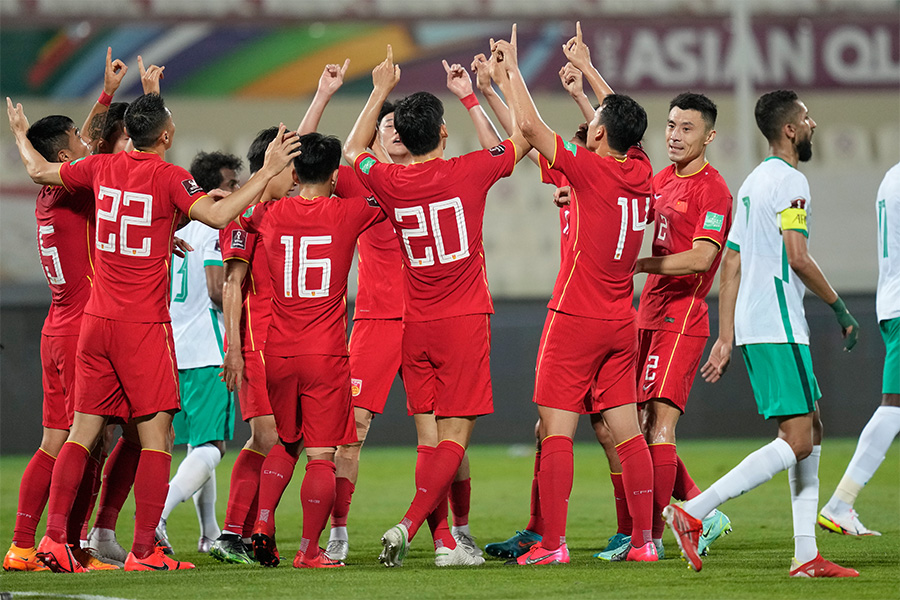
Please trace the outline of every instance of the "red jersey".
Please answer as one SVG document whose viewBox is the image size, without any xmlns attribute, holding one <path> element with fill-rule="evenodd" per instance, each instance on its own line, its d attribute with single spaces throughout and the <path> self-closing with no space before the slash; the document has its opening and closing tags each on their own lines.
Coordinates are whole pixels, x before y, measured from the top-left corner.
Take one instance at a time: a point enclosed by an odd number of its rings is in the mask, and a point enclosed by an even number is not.
<svg viewBox="0 0 900 600">
<path fill-rule="evenodd" d="M 463 315 L 494 313 L 487 280 L 482 233 L 486 193 L 496 181 L 512 173 L 516 160 L 514 144 L 508 140 L 493 148 L 469 153 L 449 160 L 435 159 L 406 166 L 380 163 L 370 152 L 361 154 L 354 165 L 360 180 L 372 192 L 392 223 L 403 244 L 404 284 L 404 319 L 408 321 L 427 321 Z"/>
<path fill-rule="evenodd" d="M 347 280 L 357 239 L 364 230 L 386 218 L 380 208 L 362 198 L 319 197 L 311 199 L 295 196 L 260 204 L 249 208 L 240 218 L 241 225 L 250 232 L 260 233 L 264 244 L 272 283 L 272 315 L 264 354 L 285 357 L 309 354 L 347 356 Z"/>
<path fill-rule="evenodd" d="M 648 219 L 655 221 L 655 233 L 652 248 L 652 256 L 665 256 L 691 250 L 694 240 L 708 240 L 720 249 L 708 272 L 679 276 L 649 275 L 642 293 L 638 314 L 638 326 L 643 329 L 666 330 L 688 335 L 709 336 L 708 309 L 705 298 L 711 287 L 722 256 L 721 251 L 730 230 L 732 219 L 732 197 L 724 180 L 716 170 L 707 163 L 702 169 L 693 175 L 683 176 L 676 175 L 674 164 L 662 169 L 653 179 L 653 199 Z"/>
<path fill-rule="evenodd" d="M 564 174 L 572 186 L 570 209 L 570 230 L 567 241 L 568 245 L 548 308 L 573 315 L 612 320 L 633 319 L 633 274 L 643 236 L 650 199 L 652 170 L 649 159 L 642 149 L 636 146 L 629 149 L 624 160 L 618 160 L 610 156 L 602 157 L 557 135 L 555 154 L 550 168 Z"/>
<path fill-rule="evenodd" d="M 136 151 L 90 156 L 61 165 L 59 173 L 65 188 L 71 191 L 93 189 L 96 199 L 96 235 L 95 274 L 93 289 L 84 313 L 107 319 L 134 322 L 169 322 L 170 261 L 175 227 L 183 214 L 188 214 L 193 204 L 206 194 L 184 168 L 165 162 L 158 154 Z"/>
<path fill-rule="evenodd" d="M 233 222 L 220 232 L 220 246 L 224 262 L 230 260 L 240 260 L 249 264 L 249 269 L 242 283 L 242 309 L 240 325 L 241 348 L 245 353 L 264 349 L 271 316 L 272 286 L 264 245 L 257 233 L 249 233 L 237 224 Z"/>
<path fill-rule="evenodd" d="M 84 310 L 90 296 L 93 276 L 94 203 L 92 190 L 86 190 L 70 193 L 60 186 L 43 186 L 36 200 L 35 213 L 37 225 L 37 240 L 41 264 L 52 294 L 51 305 L 42 329 L 42 334 L 51 336 L 78 335 Z"/>
<path fill-rule="evenodd" d="M 386 220 L 369 228 L 360 235 L 357 244 L 359 256 L 358 261 L 358 289 L 355 304 L 354 320 L 367 319 L 400 319 L 403 314 L 403 277 L 402 270 L 403 260 L 397 235 L 390 221 Z M 370 192 L 361 182 L 352 168 L 341 165 L 334 195 L 343 198 L 371 196 Z"/>
<path fill-rule="evenodd" d="M 549 164 L 544 156 L 539 154 L 539 165 L 542 182 L 551 184 L 558 188 L 565 187 L 570 185 L 566 177 L 561 172 L 551 170 Z M 565 257 L 568 251 L 568 237 L 570 230 L 569 219 L 571 212 L 571 200 L 569 205 L 563 206 L 559 208 L 560 229 L 561 231 L 560 246 L 561 264 L 565 261 Z M 570 198 L 572 193 L 570 188 Z"/>
</svg>

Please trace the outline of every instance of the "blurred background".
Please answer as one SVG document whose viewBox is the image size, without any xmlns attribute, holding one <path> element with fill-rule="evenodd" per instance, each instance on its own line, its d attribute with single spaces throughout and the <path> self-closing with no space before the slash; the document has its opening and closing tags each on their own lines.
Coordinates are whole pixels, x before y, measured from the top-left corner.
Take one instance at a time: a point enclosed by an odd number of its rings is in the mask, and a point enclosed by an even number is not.
<svg viewBox="0 0 900 600">
<path fill-rule="evenodd" d="M 829 435 L 856 436 L 878 403 L 884 351 L 875 320 L 874 294 L 877 281 L 875 193 L 885 171 L 900 160 L 900 3 L 896 0 L 567 0 L 451 0 L 313 0 L 0 0 L 0 94 L 22 103 L 31 122 L 49 114 L 65 114 L 80 124 L 101 91 L 106 47 L 130 67 L 115 100 L 129 101 L 141 93 L 136 57 L 166 67 L 162 88 L 178 129 L 168 161 L 187 167 L 197 150 L 221 150 L 243 156 L 257 130 L 282 122 L 295 127 L 305 112 L 325 64 L 351 59 L 345 83 L 328 107 L 318 130 L 345 138 L 372 87 L 370 73 L 390 43 L 403 72 L 395 97 L 425 89 L 445 99 L 449 156 L 479 148 L 466 111 L 446 89 L 442 59 L 468 65 L 475 54 L 488 51 L 488 38 L 508 38 L 511 24 L 518 22 L 519 61 L 545 122 L 566 137 L 583 121 L 556 74 L 565 61 L 560 49 L 580 19 L 595 65 L 616 91 L 632 95 L 646 107 L 650 122 L 644 142 L 657 171 L 667 165 L 663 134 L 670 99 L 681 91 L 705 92 L 719 105 L 718 134 L 707 155 L 734 192 L 767 150 L 753 120 L 753 106 L 760 93 L 780 88 L 796 89 L 817 123 L 813 159 L 802 166 L 812 190 L 811 252 L 862 325 L 861 341 L 850 356 L 840 351 L 839 330 L 828 307 L 815 298 L 807 299 L 814 363 L 823 393 L 822 412 Z M 488 272 L 495 303 L 492 363 L 496 412 L 476 429 L 475 442 L 530 442 L 536 411 L 530 403 L 535 358 L 546 306 L 559 264 L 559 229 L 550 186 L 540 184 L 537 167 L 525 160 L 490 192 L 484 232 Z M 51 299 L 38 261 L 33 204 L 38 188 L 27 177 L 6 125 L 0 138 L 0 453 L 32 451 L 40 439 L 40 328 Z M 725 379 L 715 386 L 696 381 L 688 414 L 679 426 L 680 437 L 771 435 L 775 428 L 758 418 L 741 359 L 737 359 Z M 386 413 L 370 432 L 369 444 L 415 441 L 398 380 Z M 715 297 L 709 302 L 713 333 L 717 330 Z M 235 435 L 241 444 L 247 435 L 240 427 Z M 356 277 L 351 274 L 351 303 Z"/>
</svg>

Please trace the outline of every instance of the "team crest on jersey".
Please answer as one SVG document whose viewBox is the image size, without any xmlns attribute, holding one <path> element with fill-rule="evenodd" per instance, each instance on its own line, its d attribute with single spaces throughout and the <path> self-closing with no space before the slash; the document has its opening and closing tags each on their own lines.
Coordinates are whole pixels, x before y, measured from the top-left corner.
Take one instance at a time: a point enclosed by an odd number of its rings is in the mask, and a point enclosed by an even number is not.
<svg viewBox="0 0 900 600">
<path fill-rule="evenodd" d="M 203 189 L 196 183 L 194 179 L 186 179 L 181 182 L 186 191 L 189 196 L 192 196 L 203 191 Z"/>
<path fill-rule="evenodd" d="M 377 161 L 371 157 L 367 157 L 361 161 L 359 165 L 360 170 L 365 174 L 369 174 L 369 172 L 372 167 Z"/>
<path fill-rule="evenodd" d="M 506 147 L 502 144 L 500 144 L 489 149 L 490 156 L 497 157 L 502 155 L 506 152 Z"/>
<path fill-rule="evenodd" d="M 373 196 L 369 196 L 365 198 L 367 203 L 370 207 L 376 208 L 380 207 L 375 197 Z"/>
<path fill-rule="evenodd" d="M 565 149 L 569 151 L 573 156 L 576 156 L 578 147 L 577 145 L 570 141 L 563 141 L 563 145 Z"/>
<path fill-rule="evenodd" d="M 242 230 L 236 229 L 232 231 L 231 247 L 234 249 L 246 249 L 246 232 Z"/>
<path fill-rule="evenodd" d="M 705 217 L 703 228 L 709 230 L 721 232 L 724 221 L 724 215 L 718 214 L 708 210 Z"/>
<path fill-rule="evenodd" d="M 351 378 L 351 393 L 353 397 L 359 396 L 360 392 L 361 394 L 362 381 L 361 379 Z"/>
</svg>

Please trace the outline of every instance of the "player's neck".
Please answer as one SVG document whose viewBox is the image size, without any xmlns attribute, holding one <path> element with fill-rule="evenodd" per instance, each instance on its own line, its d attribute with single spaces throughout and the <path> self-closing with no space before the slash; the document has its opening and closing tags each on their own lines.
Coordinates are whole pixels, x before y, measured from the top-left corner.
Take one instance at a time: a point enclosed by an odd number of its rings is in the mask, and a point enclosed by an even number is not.
<svg viewBox="0 0 900 600">
<path fill-rule="evenodd" d="M 614 158 L 619 161 L 622 161 L 626 159 L 626 154 L 613 149 L 609 145 L 606 140 L 605 136 L 600 141 L 595 151 L 595 153 L 602 157 L 608 156 Z"/>
<path fill-rule="evenodd" d="M 703 153 L 687 162 L 679 163 L 678 162 L 674 163 L 676 175 L 683 177 L 691 176 L 701 171 L 707 163 L 705 156 L 705 151 Z"/>
<path fill-rule="evenodd" d="M 443 158 L 443 144 L 439 144 L 437 148 L 426 154 L 422 155 L 411 155 L 411 159 L 410 164 L 415 163 L 422 163 L 437 158 Z"/>
<path fill-rule="evenodd" d="M 780 158 L 795 168 L 798 168 L 799 158 L 797 150 L 793 143 L 788 140 L 782 140 L 778 142 L 771 143 L 769 147 L 769 156 Z"/>
<path fill-rule="evenodd" d="M 330 181 L 318 184 L 300 184 L 297 195 L 307 199 L 313 199 L 319 197 L 328 197 L 332 195 L 332 186 Z"/>
<path fill-rule="evenodd" d="M 158 144 L 152 147 L 142 148 L 135 148 L 136 151 L 147 153 L 156 154 L 160 156 L 165 161 L 166 149 L 165 144 Z"/>
</svg>

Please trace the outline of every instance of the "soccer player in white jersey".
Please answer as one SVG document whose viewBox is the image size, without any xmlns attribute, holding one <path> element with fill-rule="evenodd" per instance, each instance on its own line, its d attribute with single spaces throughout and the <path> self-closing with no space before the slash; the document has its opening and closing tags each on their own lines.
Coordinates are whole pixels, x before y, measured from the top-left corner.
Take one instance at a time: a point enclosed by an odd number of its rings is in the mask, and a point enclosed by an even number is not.
<svg viewBox="0 0 900 600">
<path fill-rule="evenodd" d="M 729 363 L 734 342 L 741 348 L 761 416 L 778 421 L 777 439 L 748 455 L 741 463 L 699 495 L 680 506 L 668 505 L 663 512 L 689 565 L 697 572 L 703 565 L 697 550 L 702 529 L 701 518 L 724 502 L 756 487 L 788 469 L 794 530 L 794 554 L 789 573 L 793 577 L 856 577 L 859 573 L 826 560 L 819 555 L 814 534 L 818 497 L 818 471 L 822 433 L 817 401 L 821 396 L 812 368 L 809 347 L 809 332 L 803 305 L 805 286 L 833 308 L 845 338 L 845 351 L 856 345 L 858 325 L 809 253 L 807 219 L 810 202 L 809 184 L 796 165 L 811 158 L 813 132 L 817 124 L 793 91 L 781 90 L 764 94 L 756 103 L 755 116 L 759 128 L 769 143 L 768 157 L 748 176 L 739 190 L 737 207 L 721 269 L 718 337 L 701 371 L 708 382 L 717 381 Z"/>
<path fill-rule="evenodd" d="M 177 505 L 193 497 L 200 527 L 198 552 L 207 553 L 213 542 L 221 534 L 215 515 L 216 492 L 215 470 L 225 451 L 225 442 L 233 436 L 234 412 L 233 397 L 218 374 L 224 357 L 223 338 L 222 296 L 224 271 L 218 231 L 198 221 L 192 221 L 178 231 L 178 235 L 195 249 L 183 257 L 173 256 L 170 307 L 183 410 L 173 417 L 175 444 L 187 444 L 188 453 L 170 482 L 165 504 L 157 530 L 157 539 L 167 548 L 172 549 L 167 537 L 166 520 Z M 238 188 L 237 172 L 241 167 L 241 158 L 219 152 L 200 152 L 191 163 L 190 171 L 198 185 L 207 192 L 217 188 L 230 193 Z"/>
<path fill-rule="evenodd" d="M 835 492 L 819 514 L 818 522 L 821 527 L 841 534 L 858 536 L 882 534 L 867 528 L 861 523 L 853 506 L 858 494 L 880 466 L 893 440 L 900 431 L 900 162 L 887 172 L 878 190 L 876 204 L 878 230 L 877 245 L 879 275 L 876 299 L 876 313 L 886 350 L 883 372 L 882 402 L 861 433 L 856 450 Z"/>
</svg>

